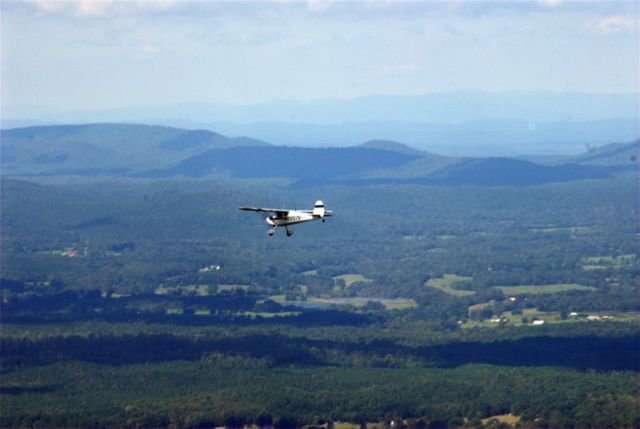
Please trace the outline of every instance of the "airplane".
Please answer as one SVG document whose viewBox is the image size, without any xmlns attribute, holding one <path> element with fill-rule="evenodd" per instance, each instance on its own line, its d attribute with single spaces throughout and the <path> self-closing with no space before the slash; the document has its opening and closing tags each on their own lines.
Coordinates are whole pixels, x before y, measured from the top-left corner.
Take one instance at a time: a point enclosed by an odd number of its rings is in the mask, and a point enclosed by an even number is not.
<svg viewBox="0 0 640 429">
<path fill-rule="evenodd" d="M 325 210 L 323 201 L 319 200 L 315 202 L 313 210 L 294 210 L 267 208 L 245 207 L 239 207 L 240 210 L 257 212 L 263 215 L 267 224 L 271 226 L 268 231 L 268 236 L 273 236 L 277 227 L 285 227 L 286 234 L 289 238 L 294 232 L 288 228 L 292 225 L 321 219 L 324 224 L 325 218 L 332 215 L 332 211 Z M 266 213 L 273 213 L 272 215 L 264 214 Z"/>
</svg>

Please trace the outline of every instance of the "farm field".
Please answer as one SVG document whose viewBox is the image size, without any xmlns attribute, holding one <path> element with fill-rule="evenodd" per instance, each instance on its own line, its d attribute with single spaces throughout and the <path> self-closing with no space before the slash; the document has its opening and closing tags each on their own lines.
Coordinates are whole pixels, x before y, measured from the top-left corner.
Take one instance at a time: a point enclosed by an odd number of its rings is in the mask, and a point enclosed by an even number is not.
<svg viewBox="0 0 640 429">
<path fill-rule="evenodd" d="M 344 281 L 345 287 L 347 288 L 351 287 L 352 284 L 358 282 L 365 282 L 363 283 L 371 282 L 372 280 L 364 277 L 363 275 L 359 274 L 343 274 L 334 277 L 334 280 L 340 280 Z"/>
<path fill-rule="evenodd" d="M 207 296 L 210 294 L 210 287 L 207 285 L 187 285 L 183 286 L 176 287 L 164 286 L 160 286 L 153 291 L 157 295 L 166 295 L 172 293 L 178 293 L 190 295 Z"/>
<path fill-rule="evenodd" d="M 534 320 L 544 321 L 543 325 L 554 324 L 595 323 L 612 322 L 637 323 L 640 319 L 640 312 L 595 312 L 572 314 L 562 314 L 556 311 L 541 311 L 536 308 L 527 308 L 516 313 L 512 311 L 506 311 L 490 319 L 476 320 L 467 320 L 459 325 L 463 328 L 492 328 L 498 326 L 534 326 Z"/>
<path fill-rule="evenodd" d="M 309 297 L 306 301 L 302 301 L 301 304 L 305 302 L 318 304 L 333 305 L 352 305 L 356 307 L 362 307 L 371 302 L 376 302 L 382 304 L 386 310 L 399 310 L 413 308 L 417 306 L 415 299 L 401 298 L 386 298 L 364 297 L 329 298 L 323 298 Z"/>
<path fill-rule="evenodd" d="M 593 287 L 576 284 L 549 284 L 545 285 L 530 285 L 508 286 L 497 286 L 504 294 L 509 295 L 538 294 L 558 293 L 575 290 L 582 291 L 592 291 L 596 289 Z"/>
<path fill-rule="evenodd" d="M 511 426 L 513 426 L 519 422 L 520 422 L 520 416 L 513 415 L 509 413 L 510 414 L 505 414 L 493 416 L 485 418 L 480 421 L 485 425 L 486 425 L 494 421 Z"/>
<path fill-rule="evenodd" d="M 462 276 L 457 275 L 453 274 L 444 274 L 442 278 L 430 279 L 425 283 L 426 286 L 438 289 L 448 294 L 460 297 L 469 296 L 475 294 L 475 291 L 460 290 L 453 288 L 453 285 L 460 282 L 468 282 L 472 280 L 472 277 Z"/>
</svg>

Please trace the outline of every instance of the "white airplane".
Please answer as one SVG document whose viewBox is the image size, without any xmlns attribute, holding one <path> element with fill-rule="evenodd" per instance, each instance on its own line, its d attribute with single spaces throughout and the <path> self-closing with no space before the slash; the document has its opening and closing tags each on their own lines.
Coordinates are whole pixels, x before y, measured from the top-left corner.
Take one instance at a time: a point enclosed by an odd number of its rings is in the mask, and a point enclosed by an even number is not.
<svg viewBox="0 0 640 429">
<path fill-rule="evenodd" d="M 268 233 L 269 236 L 273 236 L 277 227 L 284 227 L 286 231 L 287 236 L 291 236 L 294 232 L 288 228 L 291 225 L 317 220 L 321 220 L 324 224 L 325 218 L 332 215 L 332 211 L 325 210 L 323 201 L 319 200 L 315 202 L 313 210 L 294 210 L 267 208 L 245 207 L 240 207 L 240 210 L 257 212 L 262 214 L 265 218 L 266 223 L 270 226 Z M 272 215 L 267 214 L 272 212 Z"/>
</svg>

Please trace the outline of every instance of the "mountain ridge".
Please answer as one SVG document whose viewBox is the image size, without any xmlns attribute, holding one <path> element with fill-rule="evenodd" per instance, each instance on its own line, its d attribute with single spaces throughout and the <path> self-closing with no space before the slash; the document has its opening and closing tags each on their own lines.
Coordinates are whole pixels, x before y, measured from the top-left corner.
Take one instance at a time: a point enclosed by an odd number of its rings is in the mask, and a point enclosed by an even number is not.
<svg viewBox="0 0 640 429">
<path fill-rule="evenodd" d="M 260 121 L 265 122 L 286 120 L 300 123 L 309 122 L 322 124 L 387 120 L 454 123 L 490 119 L 520 118 L 526 121 L 552 121 L 570 118 L 579 121 L 621 117 L 638 118 L 637 103 L 639 93 L 605 93 L 530 91 L 506 91 L 492 92 L 473 90 L 461 90 L 448 92 L 407 95 L 377 94 L 362 96 L 349 99 L 273 100 L 243 105 L 220 102 L 185 102 L 146 106 L 133 106 L 116 108 L 75 110 L 61 112 L 46 108 L 30 109 L 26 106 L 7 106 L 3 113 L 3 119 L 24 119 L 30 114 L 35 119 L 59 122 L 94 122 L 105 119 L 113 122 L 126 121 L 148 121 L 154 118 L 178 118 L 209 122 L 213 120 L 244 123 Z"/>
<path fill-rule="evenodd" d="M 225 148 L 244 145 L 265 146 L 269 143 L 246 137 L 229 137 L 207 130 L 190 130 L 154 125 L 110 123 L 94 123 L 90 124 L 39 126 L 0 130 L 3 169 L 11 174 L 26 174 L 76 171 L 89 168 L 106 170 L 131 171 L 171 165 L 177 160 L 183 159 L 205 150 L 213 148 Z"/>
<path fill-rule="evenodd" d="M 420 156 L 426 154 L 426 152 L 414 148 L 409 145 L 395 141 L 389 140 L 370 140 L 353 147 L 370 148 L 382 150 L 386 150 L 392 152 L 402 153 L 410 155 L 418 155 Z"/>
<path fill-rule="evenodd" d="M 596 147 L 588 147 L 587 152 L 572 158 L 572 161 L 585 164 L 602 165 L 622 165 L 636 162 L 640 151 L 640 137 L 632 142 L 622 143 L 612 143 Z"/>
<path fill-rule="evenodd" d="M 479 185 L 484 186 L 531 186 L 544 183 L 591 179 L 602 179 L 632 171 L 637 165 L 636 157 L 638 141 L 592 148 L 590 153 L 548 164 L 504 157 L 450 157 L 422 151 L 397 141 L 378 139 L 345 148 L 328 147 L 320 148 L 276 146 L 248 137 L 231 138 L 209 130 L 191 130 L 151 125 L 117 124 L 102 123 L 96 124 L 28 127 L 1 131 L 3 175 L 43 176 L 70 175 L 92 177 L 102 176 L 126 178 L 193 178 L 222 177 L 240 179 L 255 179 L 274 178 L 285 179 L 291 186 L 375 184 L 425 184 L 441 186 Z"/>
</svg>

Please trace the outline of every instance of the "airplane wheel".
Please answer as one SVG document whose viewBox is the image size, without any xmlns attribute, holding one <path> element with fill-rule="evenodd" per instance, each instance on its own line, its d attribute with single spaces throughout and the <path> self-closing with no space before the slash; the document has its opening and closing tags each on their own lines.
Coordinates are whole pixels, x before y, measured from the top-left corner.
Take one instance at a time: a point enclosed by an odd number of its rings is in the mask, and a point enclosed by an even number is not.
<svg viewBox="0 0 640 429">
<path fill-rule="evenodd" d="M 287 231 L 287 233 L 286 233 L 289 238 L 292 234 L 293 236 L 293 232 L 291 231 Z"/>
</svg>

